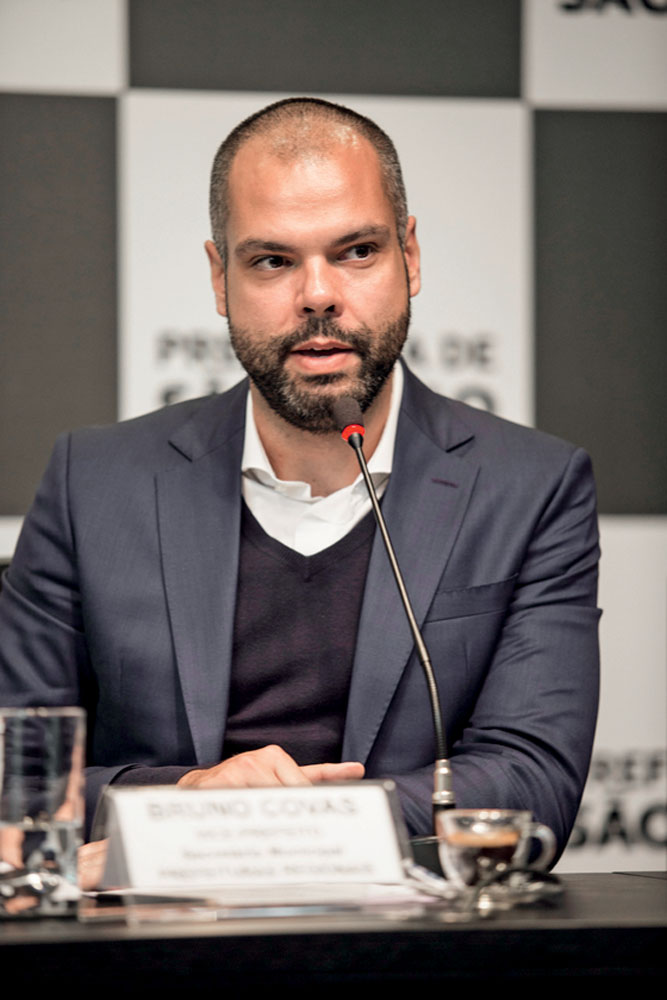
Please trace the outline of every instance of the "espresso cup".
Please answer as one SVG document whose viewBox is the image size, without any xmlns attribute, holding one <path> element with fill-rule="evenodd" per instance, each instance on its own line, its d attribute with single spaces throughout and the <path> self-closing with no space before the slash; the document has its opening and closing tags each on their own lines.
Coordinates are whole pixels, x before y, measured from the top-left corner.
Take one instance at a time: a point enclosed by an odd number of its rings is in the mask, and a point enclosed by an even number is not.
<svg viewBox="0 0 667 1000">
<path fill-rule="evenodd" d="M 499 809 L 455 809 L 442 811 L 436 815 L 436 830 L 439 842 L 439 854 L 441 865 L 448 879 L 457 887 L 464 888 L 489 880 L 511 867 L 544 870 L 554 857 L 556 846 L 555 836 L 548 826 L 533 822 L 530 811 Z M 532 841 L 536 839 L 541 847 L 538 856 L 528 864 Z"/>
</svg>

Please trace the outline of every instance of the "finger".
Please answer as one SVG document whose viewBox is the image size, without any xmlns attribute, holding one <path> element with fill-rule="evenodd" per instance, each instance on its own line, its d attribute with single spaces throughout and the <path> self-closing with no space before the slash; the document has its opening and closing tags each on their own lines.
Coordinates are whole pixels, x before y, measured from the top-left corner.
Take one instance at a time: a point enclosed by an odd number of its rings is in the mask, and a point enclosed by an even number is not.
<svg viewBox="0 0 667 1000">
<path fill-rule="evenodd" d="M 365 770 L 364 766 L 358 762 L 344 762 L 340 763 L 331 763 L 307 765 L 301 769 L 312 783 L 332 781 L 361 780 L 364 776 Z"/>
<path fill-rule="evenodd" d="M 253 787 L 298 786 L 309 785 L 311 782 L 293 758 L 277 745 L 270 745 L 257 750 L 241 754 L 224 762 L 227 778 L 232 778 L 236 787 Z"/>
<path fill-rule="evenodd" d="M 211 788 L 229 788 L 287 786 L 302 786 L 311 784 L 310 780 L 293 758 L 278 746 L 272 745 L 253 751 L 249 751 L 228 759 L 211 768 L 189 772 L 180 779 L 179 784 L 188 787 Z"/>
<path fill-rule="evenodd" d="M 271 751 L 270 756 L 271 764 L 278 779 L 280 785 L 293 787 L 308 786 L 312 784 L 312 781 L 302 767 L 300 767 L 292 757 L 279 747 L 267 747 L 266 750 Z"/>
</svg>

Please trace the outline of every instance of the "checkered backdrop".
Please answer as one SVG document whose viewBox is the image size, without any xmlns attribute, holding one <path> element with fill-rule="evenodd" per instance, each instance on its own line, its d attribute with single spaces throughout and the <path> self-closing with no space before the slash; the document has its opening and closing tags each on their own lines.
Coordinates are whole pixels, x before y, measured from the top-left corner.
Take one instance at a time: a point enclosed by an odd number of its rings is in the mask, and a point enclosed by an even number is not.
<svg viewBox="0 0 667 1000">
<path fill-rule="evenodd" d="M 0 0 L 0 193 L 2 200 L 0 386 L 0 556 L 7 562 L 56 433 L 71 426 L 112 421 L 233 384 L 240 375 L 223 323 L 215 313 L 202 246 L 209 233 L 206 207 L 209 166 L 218 143 L 238 120 L 279 96 L 310 94 L 337 99 L 376 119 L 396 140 L 422 247 L 424 288 L 414 303 L 408 361 L 433 388 L 568 438 L 592 452 L 599 487 L 603 556 L 601 578 L 603 689 L 594 763 L 577 825 L 560 870 L 649 869 L 663 867 L 667 827 L 665 808 L 665 695 L 667 575 L 666 344 L 667 1 L 661 0 L 355 0 L 76 0 Z"/>
</svg>

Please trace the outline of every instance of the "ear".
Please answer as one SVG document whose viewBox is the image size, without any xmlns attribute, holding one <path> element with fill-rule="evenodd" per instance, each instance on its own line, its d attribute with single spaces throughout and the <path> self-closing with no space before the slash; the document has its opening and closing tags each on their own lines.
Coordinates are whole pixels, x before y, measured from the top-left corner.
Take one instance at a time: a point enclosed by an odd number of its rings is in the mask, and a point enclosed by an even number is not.
<svg viewBox="0 0 667 1000">
<path fill-rule="evenodd" d="M 215 297 L 217 312 L 222 316 L 227 317 L 225 274 L 224 266 L 217 249 L 212 241 L 208 240 L 205 243 L 205 250 L 209 261 L 211 282 Z"/>
<path fill-rule="evenodd" d="M 418 293 L 421 287 L 420 264 L 420 249 L 416 234 L 416 218 L 413 216 L 409 216 L 406 227 L 404 247 L 404 256 L 408 278 L 409 295 L 412 297 Z"/>
</svg>

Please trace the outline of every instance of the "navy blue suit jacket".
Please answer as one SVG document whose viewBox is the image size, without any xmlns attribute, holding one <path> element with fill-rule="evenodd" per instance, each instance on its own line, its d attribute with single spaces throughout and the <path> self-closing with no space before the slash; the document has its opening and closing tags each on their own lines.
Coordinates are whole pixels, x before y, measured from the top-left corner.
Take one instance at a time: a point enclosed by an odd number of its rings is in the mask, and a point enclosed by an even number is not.
<svg viewBox="0 0 667 1000">
<path fill-rule="evenodd" d="M 92 809 L 102 786 L 133 765 L 164 766 L 163 780 L 174 780 L 189 767 L 218 763 L 223 742 L 229 688 L 241 507 L 240 471 L 247 385 L 243 382 L 224 395 L 186 402 L 116 426 L 84 429 L 61 437 L 27 519 L 0 597 L 0 704 L 84 704 L 89 714 L 88 802 Z M 435 395 L 407 372 L 393 470 L 382 507 L 439 682 L 458 805 L 527 808 L 555 830 L 561 849 L 573 823 L 588 767 L 597 709 L 598 665 L 596 600 L 598 544 L 594 488 L 588 456 L 569 444 Z M 426 687 L 380 538 L 376 535 L 368 569 L 351 684 L 342 759 L 363 761 L 368 776 L 395 777 L 410 831 L 428 833 L 434 744 Z"/>
</svg>

